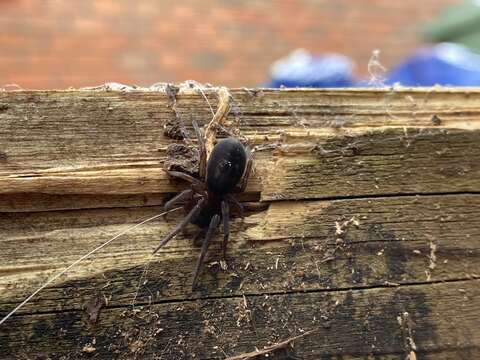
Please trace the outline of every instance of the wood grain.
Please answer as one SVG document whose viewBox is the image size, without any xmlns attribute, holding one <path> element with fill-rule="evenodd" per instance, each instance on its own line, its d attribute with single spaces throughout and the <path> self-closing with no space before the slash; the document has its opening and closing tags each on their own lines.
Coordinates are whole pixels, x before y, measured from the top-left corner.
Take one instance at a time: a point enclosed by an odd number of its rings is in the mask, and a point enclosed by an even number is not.
<svg viewBox="0 0 480 360">
<path fill-rule="evenodd" d="M 161 239 L 184 215 L 180 212 L 142 226 L 126 234 L 45 289 L 0 328 L 0 352 L 10 358 L 31 358 L 38 355 L 53 358 L 213 358 L 241 355 L 313 330 L 293 342 L 292 354 L 305 359 L 364 358 L 474 358 L 480 354 L 478 286 L 480 268 L 480 90 L 431 88 L 427 89 L 291 90 L 230 89 L 231 101 L 226 127 L 249 143 L 255 154 L 255 171 L 246 192 L 239 197 L 247 208 L 245 219 L 234 219 L 225 267 L 220 261 L 220 240 L 214 241 L 197 290 L 191 291 L 192 272 L 200 249 L 192 242 L 197 230 L 192 226 L 152 258 L 151 253 Z M 171 95 L 160 91 L 0 91 L 0 318 L 51 276 L 124 229 L 161 212 L 164 202 L 187 185 L 169 179 L 163 170 L 167 146 L 176 141 L 165 134 L 164 127 L 182 127 L 193 136 L 191 121 L 205 124 L 213 117 L 203 95 L 194 89 L 179 88 L 174 105 Z M 203 90 L 214 110 L 218 104 L 215 89 Z"/>
<path fill-rule="evenodd" d="M 0 333 L 0 340 L 5 346 L 2 354 L 22 356 L 36 354 L 41 356 L 75 358 L 93 355 L 102 358 L 117 358 L 122 359 L 151 357 L 172 359 L 185 358 L 222 358 L 251 351 L 311 330 L 314 332 L 295 341 L 293 353 L 300 358 L 405 358 L 413 352 L 419 358 L 433 359 L 476 358 L 479 354 L 478 311 L 480 304 L 480 288 L 478 281 L 463 282 L 393 288 L 264 295 L 164 303 L 134 308 L 110 308 L 101 310 L 99 322 L 89 325 L 84 312 L 68 311 L 18 316 L 12 320 L 11 331 Z"/>
<path fill-rule="evenodd" d="M 257 152 L 256 165 L 259 174 L 250 183 L 249 192 L 261 192 L 263 200 L 336 197 L 348 195 L 477 191 L 479 186 L 480 164 L 476 160 L 480 154 L 478 142 L 480 91 L 443 89 L 390 91 L 368 90 L 331 91 L 327 90 L 231 90 L 233 101 L 229 120 L 251 144 L 265 150 Z M 164 193 L 178 190 L 168 180 L 162 169 L 166 146 L 172 142 L 164 134 L 164 125 L 180 121 L 190 133 L 192 119 L 204 125 L 211 117 L 210 110 L 201 94 L 192 90 L 178 93 L 174 113 L 169 96 L 161 92 L 42 91 L 0 92 L 0 104 L 4 104 L 0 113 L 0 193 L 94 194 L 109 195 Z M 215 106 L 217 100 L 214 92 L 207 91 L 208 100 Z"/>
</svg>

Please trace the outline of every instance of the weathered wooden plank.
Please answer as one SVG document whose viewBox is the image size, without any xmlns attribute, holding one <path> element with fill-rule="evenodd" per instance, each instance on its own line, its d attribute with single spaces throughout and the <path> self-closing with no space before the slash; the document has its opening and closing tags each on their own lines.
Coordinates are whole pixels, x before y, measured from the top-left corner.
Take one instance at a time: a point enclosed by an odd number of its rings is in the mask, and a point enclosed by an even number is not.
<svg viewBox="0 0 480 360">
<path fill-rule="evenodd" d="M 191 242 L 196 230 L 193 226 L 185 236 L 171 242 L 152 260 L 149 255 L 161 237 L 180 220 L 177 216 L 147 224 L 118 239 L 94 258 L 75 269 L 54 287 L 46 289 L 20 312 L 28 312 L 79 309 L 98 291 L 103 292 L 112 306 L 131 304 L 133 300 L 140 302 L 175 300 L 204 297 L 353 288 L 445 281 L 480 277 L 480 229 L 477 224 L 480 213 L 480 195 L 459 195 L 391 197 L 386 198 L 272 203 L 267 211 L 248 212 L 244 222 L 237 218 L 233 223 L 227 261 L 229 270 L 222 270 L 218 261 L 220 257 L 218 242 L 211 247 L 209 262 L 200 279 L 200 288 L 192 293 L 190 286 L 194 265 L 200 250 Z M 56 272 L 130 225 L 158 213 L 161 209 L 153 208 L 84 210 L 79 211 L 6 214 L 0 218 L 2 252 L 0 256 L 0 309 L 4 314 L 50 275 Z M 147 280 L 145 287 L 138 285 Z"/>
<path fill-rule="evenodd" d="M 417 90 L 231 90 L 232 100 L 228 127 L 255 147 L 255 173 L 241 199 L 248 207 L 245 220 L 233 220 L 226 269 L 221 269 L 219 243 L 213 245 L 197 291 L 190 290 L 192 271 L 200 249 L 191 243 L 196 231 L 193 227 L 170 243 L 153 260 L 149 255 L 159 240 L 180 218 L 180 214 L 146 224 L 118 240 L 45 290 L 0 327 L 0 353 L 18 357 L 31 357 L 35 349 L 53 357 L 78 358 L 81 354 L 101 357 L 189 357 L 215 358 L 238 354 L 315 329 L 313 333 L 296 340 L 296 353 L 306 358 L 405 358 L 408 354 L 422 358 L 474 357 L 479 354 L 478 309 L 480 182 L 480 90 L 421 89 Z M 189 125 L 193 119 L 204 125 L 213 116 L 202 94 L 194 89 L 180 89 L 175 102 L 165 92 L 51 91 L 0 92 L 0 318 L 13 308 L 47 278 L 125 228 L 160 212 L 165 200 L 186 185 L 168 180 L 163 170 L 167 146 L 175 141 L 164 134 L 164 127 Z M 91 304 L 102 304 L 101 298 L 107 301 L 97 325 L 89 324 L 94 316 Z M 203 91 L 214 109 L 217 105 L 216 89 Z M 130 313 L 132 304 L 152 306 Z"/>
<path fill-rule="evenodd" d="M 274 156 L 266 169 L 263 177 L 261 195 L 264 200 L 287 199 L 311 199 L 333 197 L 390 194 L 439 193 L 446 192 L 476 191 L 480 190 L 480 149 L 478 132 L 452 131 L 444 132 L 436 130 L 424 131 L 424 129 L 413 131 L 406 138 L 403 130 L 397 129 L 353 137 L 338 137 L 323 144 L 321 149 L 315 149 L 295 156 L 281 155 Z"/>
<path fill-rule="evenodd" d="M 0 329 L 0 344 L 3 356 L 33 356 L 77 358 L 81 356 L 91 355 L 103 358 L 122 358 L 147 357 L 173 359 L 210 358 L 222 358 L 247 352 L 313 330 L 310 334 L 295 340 L 293 354 L 304 359 L 408 358 L 443 359 L 457 358 L 472 359 L 480 356 L 480 333 L 476 330 L 479 320 L 480 288 L 478 279 L 448 283 L 372 289 L 263 295 L 156 304 L 132 309 L 126 307 L 102 309 L 95 324 L 89 322 L 86 312 L 75 311 L 17 316 L 13 320 L 8 330 Z"/>
<path fill-rule="evenodd" d="M 348 195 L 479 191 L 480 163 L 474 160 L 480 156 L 479 134 L 480 92 L 461 90 L 398 91 L 360 90 L 331 91 L 327 90 L 298 90 L 250 92 L 246 90 L 232 90 L 233 104 L 229 120 L 253 146 L 259 146 L 256 162 L 259 176 L 253 177 L 248 192 L 261 192 L 262 200 L 336 197 Z M 0 193 L 97 194 L 119 195 L 172 192 L 178 190 L 169 182 L 162 169 L 166 146 L 173 141 L 164 135 L 164 125 L 181 121 L 188 126 L 193 119 L 203 124 L 211 118 L 210 110 L 201 94 L 192 90 L 179 91 L 174 114 L 170 99 L 164 92 L 106 92 L 94 91 L 72 92 L 5 92 L 0 94 L 1 109 L 0 118 Z M 207 96 L 215 107 L 215 92 L 209 90 Z"/>
</svg>

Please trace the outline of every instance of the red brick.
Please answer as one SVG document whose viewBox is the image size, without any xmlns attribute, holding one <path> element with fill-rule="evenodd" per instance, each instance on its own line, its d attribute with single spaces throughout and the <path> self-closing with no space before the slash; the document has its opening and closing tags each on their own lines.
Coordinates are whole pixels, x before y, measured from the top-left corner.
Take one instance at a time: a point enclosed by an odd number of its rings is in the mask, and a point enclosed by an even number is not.
<svg viewBox="0 0 480 360">
<path fill-rule="evenodd" d="M 128 1 L 112 0 L 82 0 L 85 2 L 91 1 L 94 5 L 94 10 L 95 14 L 101 17 L 127 16 L 128 16 L 127 5 Z M 70 4 L 71 6 L 75 4 Z"/>
<path fill-rule="evenodd" d="M 267 79 L 269 64 L 297 47 L 304 47 L 313 52 L 339 52 L 350 56 L 357 64 L 357 73 L 367 75 L 367 64 L 373 49 L 381 49 L 380 61 L 387 67 L 394 65 L 420 45 L 417 35 L 417 26 L 427 20 L 434 18 L 445 5 L 456 3 L 456 0 L 433 0 L 393 2 L 389 0 L 288 0 L 241 2 L 213 0 L 180 2 L 148 0 L 109 0 L 53 1 L 30 0 L 0 1 L 0 82 L 20 82 L 22 86 L 35 88 L 81 86 L 111 81 L 139 83 L 149 81 L 180 81 L 188 79 L 234 86 L 256 85 Z"/>
<path fill-rule="evenodd" d="M 104 33 L 108 30 L 106 22 L 102 22 L 95 19 L 82 18 L 78 18 L 73 20 L 73 31 L 77 33 L 88 34 L 95 34 L 95 35 Z"/>
</svg>

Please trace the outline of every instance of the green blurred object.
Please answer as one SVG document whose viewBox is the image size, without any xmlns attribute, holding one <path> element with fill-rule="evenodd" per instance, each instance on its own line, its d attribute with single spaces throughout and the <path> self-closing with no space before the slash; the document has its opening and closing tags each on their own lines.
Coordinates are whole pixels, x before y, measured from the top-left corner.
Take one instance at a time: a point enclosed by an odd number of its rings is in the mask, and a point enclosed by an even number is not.
<svg viewBox="0 0 480 360">
<path fill-rule="evenodd" d="M 449 7 L 433 22 L 427 25 L 423 29 L 423 36 L 425 40 L 436 43 L 443 42 L 450 42 L 462 44 L 477 53 L 480 53 L 480 0 L 470 0 L 461 2 L 457 5 Z"/>
</svg>

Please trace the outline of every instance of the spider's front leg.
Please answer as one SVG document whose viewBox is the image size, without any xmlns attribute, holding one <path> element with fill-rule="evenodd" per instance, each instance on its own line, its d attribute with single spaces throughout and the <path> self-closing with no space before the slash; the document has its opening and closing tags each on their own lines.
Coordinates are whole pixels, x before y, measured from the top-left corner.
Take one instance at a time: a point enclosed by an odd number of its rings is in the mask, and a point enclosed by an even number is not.
<svg viewBox="0 0 480 360">
<path fill-rule="evenodd" d="M 250 151 L 247 149 L 247 159 L 244 172 L 239 182 L 236 186 L 233 192 L 237 193 L 241 193 L 245 191 L 252 170 L 253 158 Z M 226 194 L 226 198 L 230 204 L 230 205 L 234 205 L 237 209 L 242 219 L 244 218 L 244 209 L 242 204 L 231 194 Z"/>
<path fill-rule="evenodd" d="M 194 186 L 200 189 L 204 189 L 205 188 L 205 184 L 199 180 L 188 174 L 183 172 L 167 170 L 167 173 L 169 176 L 179 178 L 190 183 Z"/>
<path fill-rule="evenodd" d="M 207 155 L 205 143 L 205 139 L 204 135 L 199 127 L 197 121 L 193 120 L 192 124 L 196 134 L 198 142 L 199 152 L 199 175 L 201 179 L 205 179 L 206 175 L 207 157 Z"/>
<path fill-rule="evenodd" d="M 169 241 L 175 236 L 184 228 L 186 227 L 195 216 L 197 216 L 204 206 L 206 202 L 206 198 L 202 197 L 198 202 L 181 222 L 164 238 L 153 252 L 153 254 L 154 254 Z"/>
<path fill-rule="evenodd" d="M 185 201 L 185 200 L 192 199 L 194 192 L 192 189 L 186 189 L 165 203 L 164 207 L 164 211 L 168 211 L 174 208 L 174 206 Z"/>
<path fill-rule="evenodd" d="M 248 183 L 249 178 L 252 170 L 253 158 L 252 154 L 248 148 L 247 149 L 247 160 L 244 173 L 243 173 L 242 177 L 239 182 L 239 185 L 237 185 L 237 192 L 244 192 Z"/>
<path fill-rule="evenodd" d="M 200 256 L 197 262 L 192 285 L 192 291 L 196 286 L 199 274 L 207 252 L 210 241 L 213 237 L 214 233 L 220 222 L 220 216 L 216 213 L 212 218 L 209 225 L 204 241 L 202 247 Z"/>
</svg>

